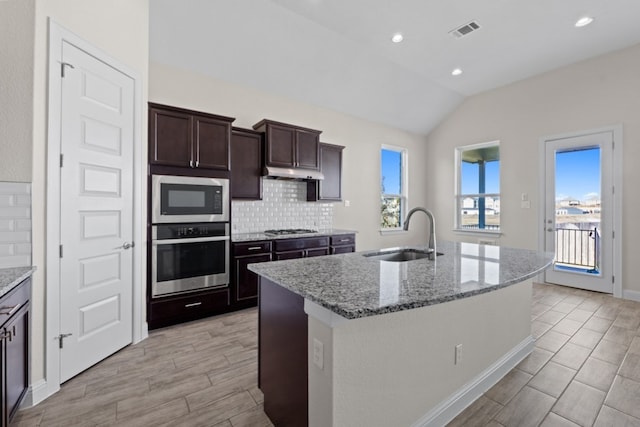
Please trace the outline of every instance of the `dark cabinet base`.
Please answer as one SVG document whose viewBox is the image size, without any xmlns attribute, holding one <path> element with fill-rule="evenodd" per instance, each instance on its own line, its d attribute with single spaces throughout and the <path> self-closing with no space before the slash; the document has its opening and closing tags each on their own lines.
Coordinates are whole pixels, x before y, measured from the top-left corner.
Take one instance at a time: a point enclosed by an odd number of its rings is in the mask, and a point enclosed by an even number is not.
<svg viewBox="0 0 640 427">
<path fill-rule="evenodd" d="M 223 288 L 210 291 L 191 293 L 183 295 L 166 297 L 153 300 L 149 303 L 149 329 L 154 329 L 184 322 L 198 319 L 230 311 L 230 292 L 228 288 Z"/>
</svg>

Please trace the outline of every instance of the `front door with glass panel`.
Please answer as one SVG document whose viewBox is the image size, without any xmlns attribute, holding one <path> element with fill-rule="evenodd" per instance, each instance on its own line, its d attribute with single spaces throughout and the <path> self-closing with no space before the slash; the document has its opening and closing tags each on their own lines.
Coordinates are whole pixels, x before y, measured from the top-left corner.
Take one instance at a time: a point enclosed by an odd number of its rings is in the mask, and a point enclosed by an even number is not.
<svg viewBox="0 0 640 427">
<path fill-rule="evenodd" d="M 545 272 L 545 282 L 602 292 L 613 293 L 613 244 L 612 240 L 613 222 L 612 165 L 613 132 L 601 132 L 585 135 L 549 140 L 545 141 L 545 246 L 547 251 L 556 252 L 553 266 Z"/>
</svg>

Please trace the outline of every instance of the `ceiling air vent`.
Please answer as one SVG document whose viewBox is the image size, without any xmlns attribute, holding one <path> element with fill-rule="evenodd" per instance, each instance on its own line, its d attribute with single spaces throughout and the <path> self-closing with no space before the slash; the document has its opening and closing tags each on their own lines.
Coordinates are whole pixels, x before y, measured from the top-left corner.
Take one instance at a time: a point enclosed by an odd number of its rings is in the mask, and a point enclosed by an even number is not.
<svg viewBox="0 0 640 427">
<path fill-rule="evenodd" d="M 480 29 L 480 25 L 475 21 L 472 21 L 464 25 L 449 32 L 452 36 L 456 38 L 460 38 L 469 34 L 479 29 Z"/>
</svg>

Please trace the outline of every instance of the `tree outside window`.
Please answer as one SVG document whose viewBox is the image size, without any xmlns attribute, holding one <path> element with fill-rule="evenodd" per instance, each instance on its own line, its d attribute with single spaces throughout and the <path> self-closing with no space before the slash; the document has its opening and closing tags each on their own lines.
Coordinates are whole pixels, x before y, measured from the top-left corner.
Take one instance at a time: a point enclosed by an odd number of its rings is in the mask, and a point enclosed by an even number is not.
<svg viewBox="0 0 640 427">
<path fill-rule="evenodd" d="M 403 224 L 403 220 L 407 203 L 407 168 L 406 166 L 407 150 L 402 148 L 387 146 L 383 146 L 381 150 L 381 230 L 387 230 L 400 229 Z"/>
</svg>

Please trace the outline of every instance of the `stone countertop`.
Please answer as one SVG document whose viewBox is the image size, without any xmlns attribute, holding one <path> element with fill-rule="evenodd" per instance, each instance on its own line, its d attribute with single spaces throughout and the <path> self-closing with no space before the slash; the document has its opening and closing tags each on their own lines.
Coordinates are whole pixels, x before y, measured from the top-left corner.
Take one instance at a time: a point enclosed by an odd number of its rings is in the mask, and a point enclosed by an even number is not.
<svg viewBox="0 0 640 427">
<path fill-rule="evenodd" d="M 17 267 L 13 268 L 0 268 L 0 297 L 1 297 L 8 293 L 16 286 L 22 282 L 23 280 L 32 275 L 35 270 L 35 267 Z"/>
<path fill-rule="evenodd" d="M 262 232 L 248 233 L 232 233 L 231 238 L 231 242 L 244 242 L 264 240 L 289 239 L 294 238 L 314 237 L 349 234 L 354 234 L 358 232 L 352 230 L 332 229 L 322 229 L 317 232 L 304 234 L 273 235 L 268 235 Z"/>
<path fill-rule="evenodd" d="M 391 249 L 262 263 L 250 264 L 248 269 L 317 304 L 347 319 L 352 319 L 411 309 L 473 296 L 512 285 L 533 277 L 550 266 L 554 257 L 553 253 L 486 245 L 456 242 L 438 242 L 437 251 L 445 253 L 434 261 L 426 259 L 404 262 L 377 261 L 362 255 L 392 250 Z M 412 249 L 426 250 L 426 247 L 416 246 Z"/>
</svg>

